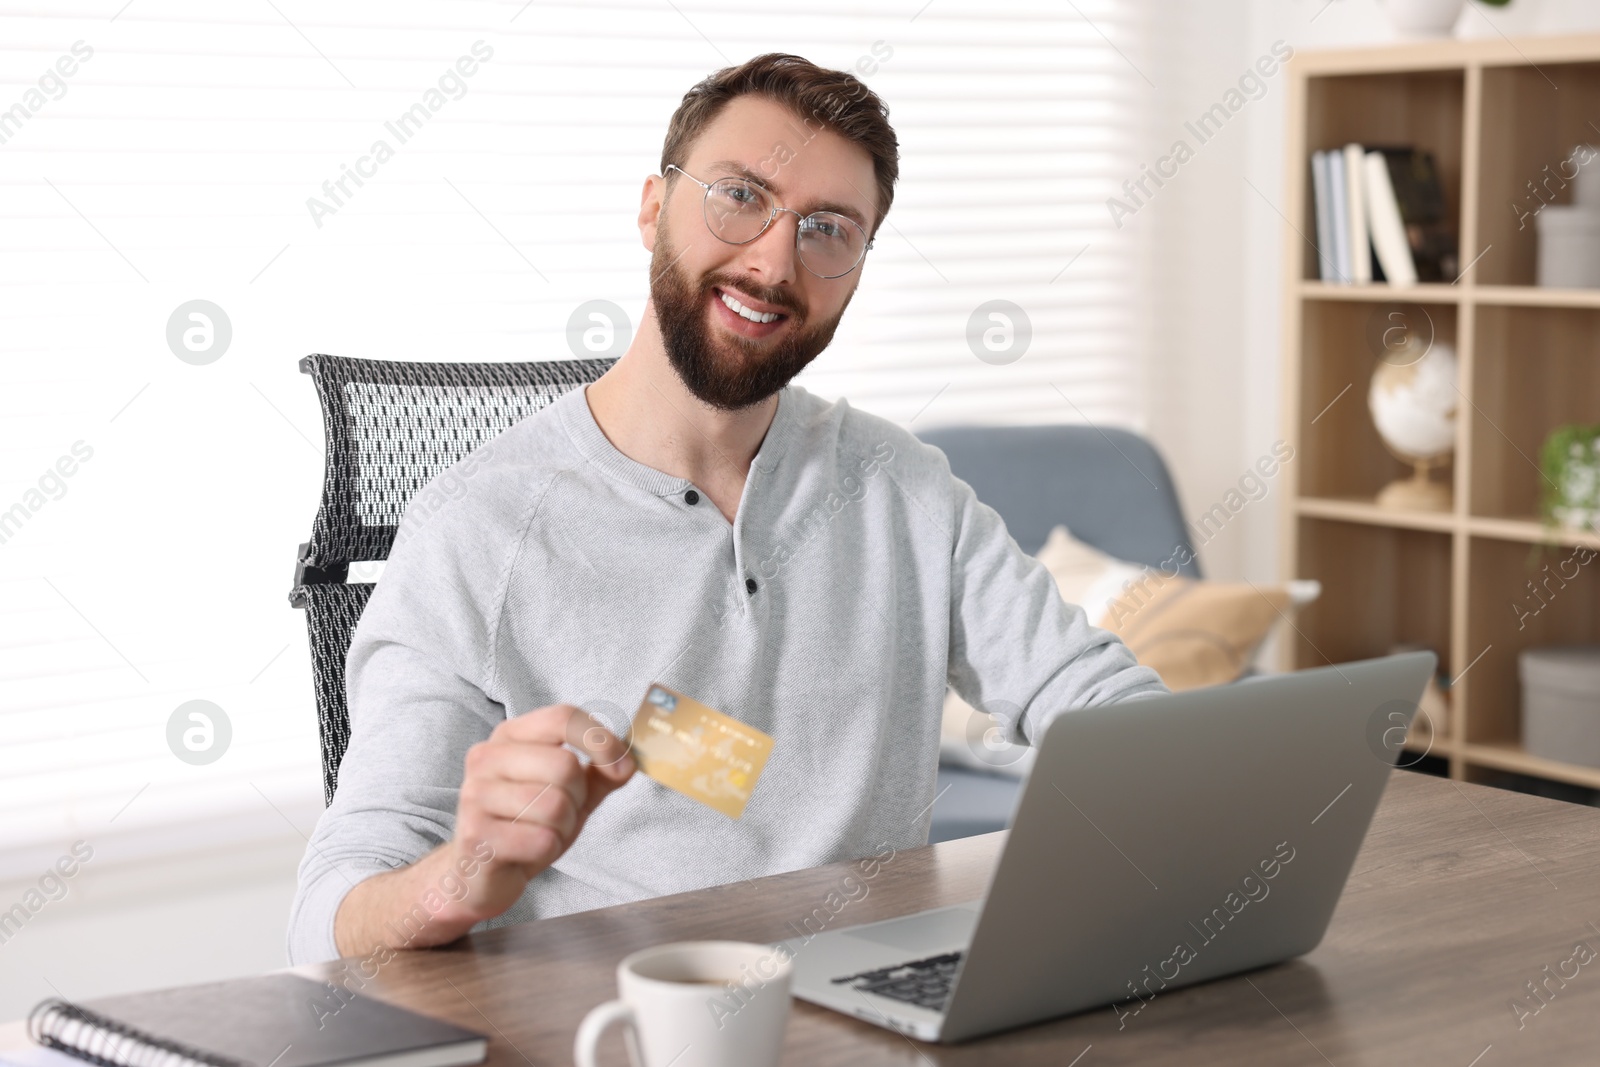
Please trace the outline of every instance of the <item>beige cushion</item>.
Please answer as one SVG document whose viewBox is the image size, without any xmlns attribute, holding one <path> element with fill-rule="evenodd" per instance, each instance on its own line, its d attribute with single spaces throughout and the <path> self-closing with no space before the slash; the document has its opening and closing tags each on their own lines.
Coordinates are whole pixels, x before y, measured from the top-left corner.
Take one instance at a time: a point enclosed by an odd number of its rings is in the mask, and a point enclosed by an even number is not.
<svg viewBox="0 0 1600 1067">
<path fill-rule="evenodd" d="M 1207 582 L 1182 576 L 1169 578 L 1158 570 L 1115 599 L 1100 625 L 1121 637 L 1142 664 L 1154 668 L 1170 690 L 1177 691 L 1231 682 L 1244 673 L 1265 637 L 1290 606 L 1290 595 L 1286 587 Z"/>
<path fill-rule="evenodd" d="M 1211 582 L 1181 576 L 1168 577 L 1158 569 L 1118 560 L 1074 538 L 1065 526 L 1055 526 L 1037 557 L 1051 574 L 1064 600 L 1084 608 L 1088 622 L 1117 634 L 1144 665 L 1153 667 L 1172 691 L 1226 683 L 1243 675 L 1274 624 L 1317 593 L 1283 586 Z M 1032 765 L 1033 749 L 1005 742 L 994 718 L 975 709 L 952 690 L 947 690 L 941 727 L 941 763 L 984 768 L 1022 776 Z"/>
</svg>

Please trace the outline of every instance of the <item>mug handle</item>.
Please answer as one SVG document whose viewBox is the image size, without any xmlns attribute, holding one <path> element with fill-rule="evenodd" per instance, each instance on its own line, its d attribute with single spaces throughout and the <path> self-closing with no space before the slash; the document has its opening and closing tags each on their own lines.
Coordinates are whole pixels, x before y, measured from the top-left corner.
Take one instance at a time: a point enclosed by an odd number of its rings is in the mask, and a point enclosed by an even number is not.
<svg viewBox="0 0 1600 1067">
<path fill-rule="evenodd" d="M 629 1028 L 624 1034 L 630 1060 L 638 1067 L 643 1067 L 635 1035 L 636 1018 L 631 1007 L 621 1000 L 614 1000 L 597 1005 L 585 1016 L 576 1033 L 574 1044 L 574 1059 L 577 1067 L 596 1067 L 595 1048 L 600 1037 L 613 1023 L 625 1022 Z"/>
</svg>

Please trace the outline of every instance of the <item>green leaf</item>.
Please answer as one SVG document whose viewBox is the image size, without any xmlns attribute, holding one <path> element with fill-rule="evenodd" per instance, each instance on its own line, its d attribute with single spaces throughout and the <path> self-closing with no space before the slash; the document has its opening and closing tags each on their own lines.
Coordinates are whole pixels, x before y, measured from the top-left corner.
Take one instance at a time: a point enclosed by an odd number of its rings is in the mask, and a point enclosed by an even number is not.
<svg viewBox="0 0 1600 1067">
<path fill-rule="evenodd" d="M 1557 525 L 1554 508 L 1567 506 L 1588 506 L 1588 501 L 1566 501 L 1562 491 L 1569 467 L 1574 464 L 1600 464 L 1600 423 L 1590 425 L 1570 424 L 1559 426 L 1548 436 L 1541 450 L 1541 515 L 1547 525 Z"/>
</svg>

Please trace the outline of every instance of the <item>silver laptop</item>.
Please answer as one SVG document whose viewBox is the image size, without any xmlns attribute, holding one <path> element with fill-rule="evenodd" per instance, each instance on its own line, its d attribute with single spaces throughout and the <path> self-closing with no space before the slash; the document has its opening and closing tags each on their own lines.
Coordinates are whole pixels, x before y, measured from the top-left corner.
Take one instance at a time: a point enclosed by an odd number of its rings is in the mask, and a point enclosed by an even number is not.
<svg viewBox="0 0 1600 1067">
<path fill-rule="evenodd" d="M 1230 685 L 1073 710 L 1051 720 L 1012 817 L 1010 832 L 983 899 L 872 923 L 815 931 L 780 943 L 793 958 L 793 995 L 926 1041 L 953 1042 L 1096 1007 L 1117 1013 L 1120 1027 L 1137 1026 L 1137 1015 L 1171 989 L 1289 959 L 1315 948 L 1325 932 L 1436 659 L 1432 652 L 1412 653 L 1251 679 Z"/>
</svg>

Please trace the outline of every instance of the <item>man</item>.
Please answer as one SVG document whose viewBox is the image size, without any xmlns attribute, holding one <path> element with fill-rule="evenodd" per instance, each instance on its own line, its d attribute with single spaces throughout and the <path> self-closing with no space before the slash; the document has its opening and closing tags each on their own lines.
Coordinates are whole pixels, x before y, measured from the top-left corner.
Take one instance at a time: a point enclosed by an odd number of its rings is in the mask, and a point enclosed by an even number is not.
<svg viewBox="0 0 1600 1067">
<path fill-rule="evenodd" d="M 1003 702 L 1026 710 L 1006 729 L 1012 740 L 1037 740 L 1050 717 L 1069 708 L 1166 691 L 1113 634 L 1092 627 L 936 450 L 894 424 L 788 383 L 828 345 L 865 269 L 865 252 L 891 206 L 899 146 L 878 98 L 852 76 L 777 53 L 717 73 L 687 93 L 668 130 L 660 173 L 645 180 L 638 225 L 651 259 L 650 301 L 627 353 L 591 386 L 572 390 L 445 472 L 467 485 L 443 510 L 412 510 L 354 635 L 346 666 L 352 735 L 333 802 L 323 814 L 303 860 L 288 935 L 292 963 L 447 943 L 467 932 L 924 844 L 935 790 L 940 712 L 947 685 L 977 707 Z M 775 745 L 738 821 L 637 774 L 625 742 L 633 711 L 655 681 L 772 735 Z"/>
</svg>

